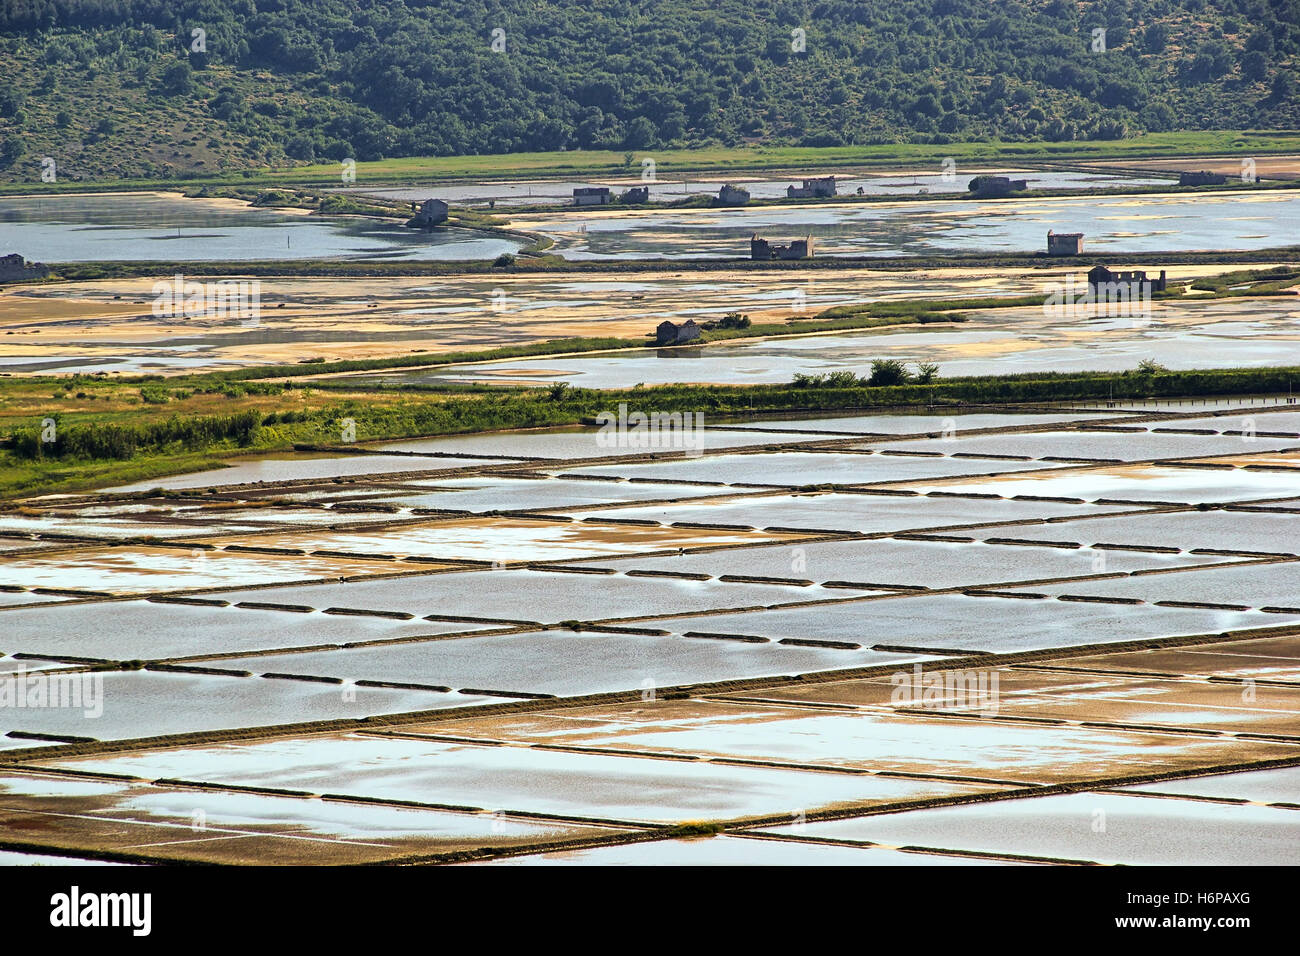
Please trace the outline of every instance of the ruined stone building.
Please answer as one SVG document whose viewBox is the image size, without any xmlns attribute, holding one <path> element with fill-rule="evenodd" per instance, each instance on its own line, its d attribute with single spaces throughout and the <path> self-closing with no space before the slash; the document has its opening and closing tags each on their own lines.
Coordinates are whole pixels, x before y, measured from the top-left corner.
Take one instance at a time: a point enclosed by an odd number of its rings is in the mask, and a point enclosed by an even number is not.
<svg viewBox="0 0 1300 956">
<path fill-rule="evenodd" d="M 1196 172 L 1180 172 L 1179 186 L 1186 186 L 1225 185 L 1227 176 L 1218 174 L 1207 171 L 1200 171 Z"/>
<path fill-rule="evenodd" d="M 749 191 L 741 187 L 731 184 L 725 184 L 719 189 L 718 200 L 721 205 L 728 206 L 739 206 L 747 204 L 750 199 Z"/>
<path fill-rule="evenodd" d="M 971 179 L 968 184 L 968 188 L 975 197 L 996 197 L 1009 195 L 1015 192 L 1025 191 L 1028 187 L 1026 179 L 1014 180 L 1004 176 L 979 175 Z"/>
<path fill-rule="evenodd" d="M 793 240 L 787 245 L 775 245 L 763 238 L 753 235 L 751 239 L 751 260 L 770 260 L 775 259 L 788 260 L 812 258 L 814 254 L 814 242 L 811 236 Z"/>
<path fill-rule="evenodd" d="M 598 187 L 578 187 L 573 190 L 574 205 L 578 206 L 595 205 L 603 205 L 612 202 L 613 198 L 609 188 L 602 186 Z"/>
<path fill-rule="evenodd" d="M 667 346 L 683 344 L 696 340 L 700 338 L 700 327 L 692 320 L 688 319 L 680 325 L 666 320 L 657 327 L 655 335 L 657 346 Z"/>
<path fill-rule="evenodd" d="M 0 282 L 47 278 L 50 272 L 49 267 L 42 263 L 34 262 L 29 262 L 20 254 L 15 253 L 0 257 Z"/>
<path fill-rule="evenodd" d="M 1114 271 L 1098 264 L 1088 272 L 1088 284 L 1094 291 L 1101 287 L 1109 285 L 1136 285 L 1143 294 L 1165 290 L 1167 286 L 1167 278 L 1166 269 L 1161 271 L 1158 279 L 1150 279 L 1144 270 Z"/>
<path fill-rule="evenodd" d="M 821 178 L 803 179 L 801 187 L 791 186 L 787 187 L 787 198 L 828 198 L 836 195 L 836 185 L 834 176 Z"/>
<path fill-rule="evenodd" d="M 1068 255 L 1082 255 L 1084 247 L 1084 233 L 1056 233 L 1049 230 L 1047 237 L 1047 251 L 1049 255 L 1063 256 Z"/>
<path fill-rule="evenodd" d="M 624 192 L 620 198 L 620 202 L 627 204 L 643 204 L 649 202 L 650 192 L 648 186 L 638 186 L 630 188 Z"/>
<path fill-rule="evenodd" d="M 404 225 L 414 228 L 429 229 L 446 221 L 448 217 L 449 206 L 444 200 L 430 198 L 418 204 L 411 203 L 413 213 L 412 217 Z"/>
</svg>

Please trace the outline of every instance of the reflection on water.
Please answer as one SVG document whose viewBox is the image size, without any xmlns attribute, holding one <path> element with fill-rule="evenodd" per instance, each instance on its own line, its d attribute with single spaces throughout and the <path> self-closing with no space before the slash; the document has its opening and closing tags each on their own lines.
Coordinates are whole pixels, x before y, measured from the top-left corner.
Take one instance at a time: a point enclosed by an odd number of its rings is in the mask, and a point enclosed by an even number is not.
<svg viewBox="0 0 1300 956">
<path fill-rule="evenodd" d="M 442 229 L 426 232 L 407 229 L 399 223 L 356 217 L 318 217 L 244 206 L 233 202 L 183 198 L 176 194 L 106 194 L 0 198 L 0 215 L 7 251 L 19 251 L 30 260 L 52 262 L 111 260 L 182 261 L 333 258 L 395 260 L 471 260 L 516 252 L 521 244 L 497 236 L 460 229 Z"/>
<path fill-rule="evenodd" d="M 1133 252 L 1264 249 L 1294 242 L 1294 223 L 1300 215 L 1300 192 L 1271 190 L 1258 192 L 969 201 L 936 201 L 627 212 L 595 212 L 590 215 L 553 214 L 518 218 L 519 226 L 557 237 L 556 252 L 570 259 L 702 258 L 724 256 L 748 258 L 750 236 L 757 233 L 780 239 L 813 235 L 818 255 L 884 256 L 1045 251 L 1047 231 L 1084 232 L 1086 252 Z"/>
</svg>

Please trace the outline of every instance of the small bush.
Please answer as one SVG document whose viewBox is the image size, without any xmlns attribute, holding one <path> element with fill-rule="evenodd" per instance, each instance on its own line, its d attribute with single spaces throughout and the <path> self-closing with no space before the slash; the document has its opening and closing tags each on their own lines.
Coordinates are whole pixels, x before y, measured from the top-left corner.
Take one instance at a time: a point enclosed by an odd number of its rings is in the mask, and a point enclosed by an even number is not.
<svg viewBox="0 0 1300 956">
<path fill-rule="evenodd" d="M 930 384 L 938 377 L 939 367 L 936 363 L 917 363 L 917 370 L 914 381 L 919 384 Z"/>
<path fill-rule="evenodd" d="M 871 375 L 866 384 L 870 386 L 894 386 L 907 384 L 911 378 L 903 362 L 892 359 L 878 359 L 872 361 L 871 370 Z"/>
</svg>

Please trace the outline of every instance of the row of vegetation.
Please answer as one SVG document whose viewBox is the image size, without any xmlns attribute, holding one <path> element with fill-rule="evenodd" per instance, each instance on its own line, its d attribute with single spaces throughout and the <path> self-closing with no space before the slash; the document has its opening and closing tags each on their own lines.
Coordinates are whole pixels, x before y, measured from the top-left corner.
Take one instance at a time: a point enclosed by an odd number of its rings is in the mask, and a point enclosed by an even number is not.
<svg viewBox="0 0 1300 956">
<path fill-rule="evenodd" d="M 137 456 L 175 451 L 200 451 L 223 445 L 244 448 L 252 445 L 262 420 L 258 413 L 246 410 L 223 416 L 197 417 L 173 416 L 163 421 L 140 424 L 106 423 L 73 424 L 61 427 L 56 417 L 45 419 L 38 425 L 16 429 L 9 437 L 9 445 L 14 455 L 20 458 L 40 460 L 44 458 L 88 460 L 101 459 L 130 459 Z"/>
<path fill-rule="evenodd" d="M 122 483 L 209 466 L 225 455 L 290 449 L 296 445 L 339 446 L 351 432 L 361 441 L 492 430 L 580 424 L 624 402 L 634 409 L 663 412 L 692 411 L 714 418 L 769 412 L 852 409 L 887 406 L 957 406 L 1144 399 L 1168 397 L 1289 394 L 1300 378 L 1300 367 L 1171 371 L 1150 360 L 1127 372 L 1039 373 L 1005 376 L 939 378 L 937 367 L 922 365 L 913 370 L 891 360 L 879 360 L 867 378 L 845 373 L 800 377 L 786 385 L 734 386 L 666 386 L 605 391 L 557 385 L 542 389 L 372 390 L 310 406 L 299 401 L 292 385 L 268 398 L 264 390 L 224 399 L 232 408 L 223 414 L 127 421 L 112 413 L 79 413 L 72 422 L 55 421 L 54 442 L 42 441 L 43 422 L 28 420 L 11 427 L 0 449 L 0 495 L 9 497 Z M 106 392 L 128 390 L 124 382 L 101 383 Z"/>
<path fill-rule="evenodd" d="M 1290 266 L 1281 266 L 1267 269 L 1236 270 L 1216 275 L 1197 278 L 1191 284 L 1191 289 L 1201 292 L 1210 292 L 1220 297 L 1245 296 L 1275 296 L 1294 295 L 1296 286 L 1300 281 L 1300 267 Z"/>
<path fill-rule="evenodd" d="M 859 376 L 849 370 L 818 374 L 796 373 L 792 383 L 795 388 L 813 389 L 828 388 L 884 387 L 911 384 L 930 384 L 938 378 L 940 369 L 937 364 L 925 362 L 916 363 L 915 371 L 910 370 L 905 362 L 893 359 L 877 359 L 872 361 L 870 375 Z"/>
<path fill-rule="evenodd" d="M 774 271 L 807 272 L 853 270 L 895 271 L 936 268 L 1030 268 L 1059 269 L 1082 264 L 1050 257 L 1043 253 L 975 253 L 944 256 L 856 257 L 838 256 L 799 260 L 756 261 L 749 258 L 722 259 L 569 260 L 553 255 L 534 255 L 459 262 L 403 261 L 277 260 L 224 261 L 111 261 L 58 263 L 48 281 L 83 281 L 172 275 L 178 272 L 194 277 L 317 277 L 350 278 L 435 276 L 446 275 L 562 273 L 600 274 L 708 272 L 723 267 L 730 271 Z M 1172 266 L 1182 265 L 1267 263 L 1300 255 L 1300 244 L 1261 250 L 1221 252 L 1166 252 L 1142 253 L 1141 258 Z M 1134 261 L 1133 253 L 1088 253 L 1086 264 L 1128 265 Z M 492 228 L 489 221 L 466 219 L 463 223 L 474 228 Z"/>
</svg>

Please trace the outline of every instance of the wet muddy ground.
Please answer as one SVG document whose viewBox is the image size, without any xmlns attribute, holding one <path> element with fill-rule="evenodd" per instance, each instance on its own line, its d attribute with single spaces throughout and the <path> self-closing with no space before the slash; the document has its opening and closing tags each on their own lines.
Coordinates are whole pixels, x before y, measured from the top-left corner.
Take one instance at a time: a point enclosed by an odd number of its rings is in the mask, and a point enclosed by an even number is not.
<svg viewBox="0 0 1300 956">
<path fill-rule="evenodd" d="M 638 340 L 664 321 L 710 321 L 736 311 L 768 324 L 808 318 L 828 308 L 861 302 L 1022 295 L 1083 281 L 1086 266 L 1055 264 L 1039 269 L 826 270 L 647 272 L 357 278 L 258 278 L 259 315 L 155 315 L 155 282 L 175 282 L 171 275 L 12 287 L 0 293 L 0 373 L 178 372 L 298 361 L 305 358 L 354 359 L 486 349 L 575 336 L 609 336 Z M 948 375 L 983 368 L 991 361 L 1094 362 L 1137 354 L 1131 365 L 1155 348 L 1166 365 L 1198 360 L 1207 344 L 1233 349 L 1245 359 L 1294 346 L 1292 310 L 1277 301 L 1188 302 L 1164 300 L 1154 303 L 1151 315 L 1105 320 L 1083 314 L 1053 318 L 1031 309 L 973 313 L 962 327 L 912 327 L 836 335 L 744 341 L 607 358 L 535 359 L 442 370 L 383 373 L 359 378 L 549 382 L 560 373 L 600 387 L 605 362 L 616 362 L 614 375 L 637 381 L 788 381 L 795 372 L 851 366 L 878 348 L 911 360 L 936 360 Z M 1230 265 L 1196 265 L 1169 269 L 1171 282 L 1229 271 Z M 1125 266 L 1158 271 L 1159 263 L 1138 258 Z"/>
</svg>

